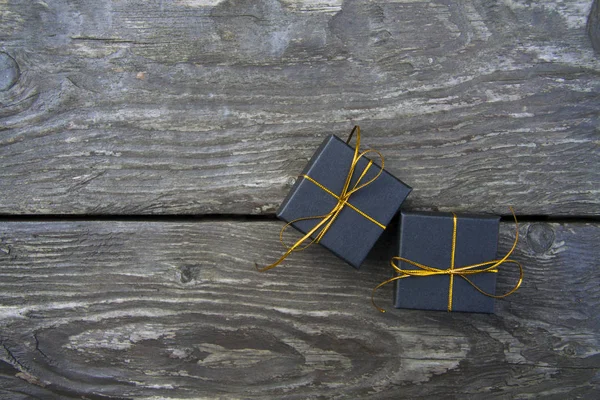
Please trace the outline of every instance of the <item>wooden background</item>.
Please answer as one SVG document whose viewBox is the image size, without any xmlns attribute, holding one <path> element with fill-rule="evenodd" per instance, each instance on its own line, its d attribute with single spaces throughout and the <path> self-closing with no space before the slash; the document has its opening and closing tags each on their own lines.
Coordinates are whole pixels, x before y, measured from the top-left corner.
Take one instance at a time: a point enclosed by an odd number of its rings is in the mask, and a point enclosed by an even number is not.
<svg viewBox="0 0 600 400">
<path fill-rule="evenodd" d="M 600 220 L 600 2 L 587 0 L 395 0 L 391 1 L 317 0 L 45 0 L 0 0 L 0 397 L 10 399 L 365 398 L 369 399 L 428 398 L 600 398 Z M 266 263 L 281 255 L 274 213 L 296 176 L 327 134 L 345 135 L 355 123 L 362 127 L 364 144 L 384 152 L 387 169 L 415 188 L 404 206 L 408 209 L 508 213 L 508 204 L 518 211 L 522 239 L 515 256 L 525 265 L 526 279 L 518 293 L 497 303 L 495 315 L 468 314 L 390 309 L 392 288 L 381 289 L 376 300 L 389 311 L 380 315 L 370 304 L 370 289 L 392 273 L 387 264 L 395 239 L 393 229 L 386 233 L 359 272 L 317 246 L 291 257 L 283 266 L 264 275 L 253 270 L 253 262 Z M 514 224 L 506 217 L 501 226 L 501 251 L 507 251 L 514 236 Z M 510 287 L 516 273 L 504 270 L 499 277 L 499 290 Z"/>
</svg>

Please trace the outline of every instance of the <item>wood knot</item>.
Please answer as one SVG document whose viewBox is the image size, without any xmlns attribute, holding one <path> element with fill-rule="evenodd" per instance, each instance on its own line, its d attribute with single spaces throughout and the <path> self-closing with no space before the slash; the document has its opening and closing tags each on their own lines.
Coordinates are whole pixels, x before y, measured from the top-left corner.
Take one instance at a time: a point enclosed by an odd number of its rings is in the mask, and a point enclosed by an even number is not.
<svg viewBox="0 0 600 400">
<path fill-rule="evenodd" d="M 11 56 L 4 52 L 0 52 L 0 91 L 5 91 L 11 88 L 18 80 L 20 76 L 20 72 L 19 67 L 17 63 Z"/>
<path fill-rule="evenodd" d="M 286 186 L 288 187 L 292 187 L 296 182 L 297 178 L 295 177 L 289 177 L 286 182 Z"/>
<path fill-rule="evenodd" d="M 190 282 L 194 280 L 194 281 L 198 280 L 200 272 L 200 266 L 196 265 L 185 265 L 178 268 L 180 273 L 178 273 L 180 281 L 185 284 Z"/>
<path fill-rule="evenodd" d="M 552 246 L 554 242 L 555 238 L 555 233 L 553 229 L 547 224 L 539 223 L 535 223 L 530 225 L 527 231 L 527 240 L 531 248 L 535 253 L 539 254 L 544 253 L 549 250 Z"/>
</svg>

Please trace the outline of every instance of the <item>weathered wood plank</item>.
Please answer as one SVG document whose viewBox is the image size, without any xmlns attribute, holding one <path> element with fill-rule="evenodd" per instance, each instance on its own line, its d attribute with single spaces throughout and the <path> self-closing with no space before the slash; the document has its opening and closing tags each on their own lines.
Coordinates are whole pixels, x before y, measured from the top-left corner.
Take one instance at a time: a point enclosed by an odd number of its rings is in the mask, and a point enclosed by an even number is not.
<svg viewBox="0 0 600 400">
<path fill-rule="evenodd" d="M 75 1 L 53 0 L 45 2 L 15 1 L 0 3 L 3 58 L 0 90 L 0 213 L 40 213 L 143 214 L 272 213 L 321 139 L 328 133 L 345 134 L 355 122 L 364 127 L 365 143 L 384 152 L 388 168 L 415 188 L 408 203 L 414 208 L 505 212 L 506 204 L 514 204 L 524 214 L 592 215 L 598 211 L 600 177 L 598 139 L 600 92 L 600 62 L 592 47 L 597 21 L 594 13 L 585 29 L 591 4 L 589 0 L 529 2 L 525 1 L 326 1 L 164 0 L 159 2 L 94 0 Z"/>
<path fill-rule="evenodd" d="M 523 223 L 520 231 L 522 238 L 515 257 L 523 261 L 527 273 L 522 289 L 497 305 L 497 315 L 468 314 L 390 309 L 392 288 L 383 289 L 377 298 L 389 311 L 380 315 L 369 302 L 371 288 L 391 273 L 387 263 L 390 236 L 385 237 L 362 270 L 357 272 L 318 246 L 292 256 L 284 266 L 264 275 L 255 271 L 251 262 L 273 260 L 281 251 L 276 238 L 277 222 L 204 221 L 195 223 L 165 222 L 11 222 L 0 223 L 0 369 L 3 398 L 20 398 L 22 392 L 48 399 L 45 394 L 91 398 L 133 397 L 180 398 L 200 397 L 281 398 L 437 398 L 441 397 L 530 398 L 596 398 L 600 393 L 600 315 L 599 224 Z M 512 242 L 514 225 L 505 222 L 501 229 L 501 251 L 506 251 Z M 499 289 L 508 288 L 516 275 L 508 270 L 499 276 Z"/>
</svg>

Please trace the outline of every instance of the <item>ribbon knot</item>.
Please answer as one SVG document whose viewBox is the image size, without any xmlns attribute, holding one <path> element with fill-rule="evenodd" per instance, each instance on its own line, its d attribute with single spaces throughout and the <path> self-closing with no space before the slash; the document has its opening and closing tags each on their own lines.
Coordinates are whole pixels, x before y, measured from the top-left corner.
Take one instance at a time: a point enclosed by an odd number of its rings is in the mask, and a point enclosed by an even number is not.
<svg viewBox="0 0 600 400">
<path fill-rule="evenodd" d="M 315 216 L 302 217 L 289 222 L 280 231 L 280 241 L 288 250 L 275 262 L 262 268 L 255 264 L 256 268 L 262 272 L 269 270 L 277 266 L 287 258 L 292 252 L 303 250 L 315 243 L 319 243 L 324 236 L 329 230 L 334 222 L 345 207 L 349 207 L 362 216 L 383 229 L 387 227 L 350 203 L 350 199 L 353 194 L 363 189 L 375 181 L 382 173 L 384 166 L 384 159 L 382 155 L 379 151 L 370 149 L 362 152 L 359 151 L 360 143 L 360 127 L 355 125 L 346 142 L 348 145 L 356 131 L 356 143 L 353 158 L 351 163 L 342 189 L 339 195 L 335 193 L 308 175 L 300 175 L 300 178 L 305 179 L 314 184 L 337 200 L 336 204 L 327 214 Z M 302 237 L 289 247 L 283 240 L 283 235 L 287 228 L 298 221 L 315 219 L 320 221 Z M 370 153 L 375 153 L 379 158 L 381 162 L 380 168 L 376 175 L 372 178 L 363 183 L 366 175 L 373 164 L 373 161 L 369 159 L 368 163 L 354 184 L 355 185 L 351 185 L 358 164 L 361 158 Z"/>
<path fill-rule="evenodd" d="M 448 295 L 448 304 L 447 311 L 452 311 L 454 279 L 457 276 L 463 279 L 479 292 L 486 296 L 498 299 L 506 297 L 514 293 L 521 286 L 523 279 L 523 269 L 520 263 L 509 258 L 515 249 L 519 238 L 518 223 L 517 218 L 512 207 L 510 207 L 515 223 L 515 239 L 511 248 L 504 257 L 498 260 L 492 260 L 481 263 L 464 266 L 457 268 L 455 266 L 455 260 L 458 216 L 453 213 L 453 229 L 450 265 L 448 269 L 441 269 L 421 264 L 412 260 L 401 257 L 393 257 L 390 261 L 392 268 L 396 271 L 397 275 L 379 284 L 373 289 L 371 299 L 373 305 L 381 312 L 386 312 L 375 303 L 374 298 L 375 293 L 378 289 L 387 284 L 398 280 L 410 277 L 424 277 L 438 275 L 447 275 L 450 277 Z M 504 264 L 512 264 L 518 267 L 520 276 L 518 281 L 512 289 L 501 295 L 496 295 L 485 292 L 469 279 L 467 276 L 484 273 L 498 273 L 499 267 Z M 395 261 L 403 262 L 418 268 L 419 269 L 404 269 L 399 267 Z"/>
</svg>

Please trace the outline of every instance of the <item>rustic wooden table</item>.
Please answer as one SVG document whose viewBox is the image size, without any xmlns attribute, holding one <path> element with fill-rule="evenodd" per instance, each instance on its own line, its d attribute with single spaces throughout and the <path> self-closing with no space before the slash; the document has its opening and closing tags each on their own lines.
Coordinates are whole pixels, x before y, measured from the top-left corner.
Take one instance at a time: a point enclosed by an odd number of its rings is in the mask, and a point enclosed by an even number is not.
<svg viewBox="0 0 600 400">
<path fill-rule="evenodd" d="M 4 399 L 371 398 L 600 398 L 600 210 L 600 2 L 588 0 L 434 0 L 164 0 L 151 2 L 139 0 L 17 0 L 0 2 L 0 397 Z M 392 274 L 387 262 L 395 238 L 388 232 L 358 272 L 318 246 L 292 256 L 283 266 L 263 275 L 254 270 L 253 262 L 267 263 L 281 254 L 274 211 L 321 140 L 330 133 L 345 135 L 354 124 L 362 126 L 364 143 L 385 153 L 387 169 L 415 188 L 405 205 L 408 209 L 502 213 L 501 251 L 508 250 L 515 231 L 506 207 L 513 204 L 519 216 L 521 240 L 515 256 L 524 263 L 526 278 L 519 292 L 497 303 L 495 315 L 469 314 L 391 309 L 392 288 L 381 289 L 376 299 L 389 310 L 382 315 L 370 305 L 371 288 Z M 516 274 L 504 271 L 499 277 L 499 291 L 510 287 Z"/>
</svg>

